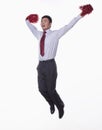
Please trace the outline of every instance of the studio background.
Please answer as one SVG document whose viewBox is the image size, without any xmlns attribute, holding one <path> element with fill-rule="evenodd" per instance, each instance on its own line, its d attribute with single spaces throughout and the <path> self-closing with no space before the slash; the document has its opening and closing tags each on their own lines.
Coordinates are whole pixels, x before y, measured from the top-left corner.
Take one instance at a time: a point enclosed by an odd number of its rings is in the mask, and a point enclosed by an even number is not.
<svg viewBox="0 0 102 130">
<path fill-rule="evenodd" d="M 57 0 L 26 0 L 18 1 L 8 0 L 3 0 L 0 4 L 0 70 L 0 130 L 62 130 L 102 130 L 102 40 L 101 36 L 102 32 L 101 7 L 101 1 L 89 0 L 65 0 L 61 1 Z M 32 13 L 37 13 L 39 16 L 39 22 L 35 26 L 41 31 L 40 23 L 41 17 L 46 14 L 50 15 L 53 20 L 52 26 L 51 30 L 58 29 L 67 24 L 76 16 L 81 13 L 80 12 L 79 6 L 85 4 L 89 4 L 89 3 L 93 5 L 94 10 L 91 14 L 86 16 L 79 21 L 72 29 L 61 38 L 59 44 L 56 59 L 58 70 L 57 86 L 57 90 L 60 95 L 65 103 L 65 116 L 61 119 L 58 118 L 58 113 L 57 108 L 54 115 L 50 115 L 48 104 L 40 94 L 38 90 L 37 79 L 37 72 L 36 68 L 38 64 L 38 43 L 36 39 L 32 34 L 26 25 L 25 20 L 26 16 Z"/>
</svg>

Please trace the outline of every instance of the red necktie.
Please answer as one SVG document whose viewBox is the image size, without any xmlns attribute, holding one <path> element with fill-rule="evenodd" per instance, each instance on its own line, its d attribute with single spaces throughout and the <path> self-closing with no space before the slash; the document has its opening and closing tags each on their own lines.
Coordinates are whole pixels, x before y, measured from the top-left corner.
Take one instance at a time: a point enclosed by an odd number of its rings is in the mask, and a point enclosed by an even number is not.
<svg viewBox="0 0 102 130">
<path fill-rule="evenodd" d="M 44 55 L 44 44 L 45 38 L 46 34 L 45 36 L 46 32 L 44 31 L 40 41 L 40 53 L 43 57 Z"/>
</svg>

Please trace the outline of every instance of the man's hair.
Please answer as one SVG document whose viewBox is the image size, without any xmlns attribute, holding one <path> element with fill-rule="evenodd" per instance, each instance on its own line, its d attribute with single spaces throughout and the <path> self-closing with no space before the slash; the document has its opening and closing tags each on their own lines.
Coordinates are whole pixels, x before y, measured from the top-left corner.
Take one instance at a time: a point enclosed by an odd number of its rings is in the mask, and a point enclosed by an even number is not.
<svg viewBox="0 0 102 130">
<path fill-rule="evenodd" d="M 47 18 L 48 19 L 50 23 L 52 23 L 52 19 L 49 15 L 45 15 L 41 18 L 44 19 L 42 18 Z"/>
</svg>

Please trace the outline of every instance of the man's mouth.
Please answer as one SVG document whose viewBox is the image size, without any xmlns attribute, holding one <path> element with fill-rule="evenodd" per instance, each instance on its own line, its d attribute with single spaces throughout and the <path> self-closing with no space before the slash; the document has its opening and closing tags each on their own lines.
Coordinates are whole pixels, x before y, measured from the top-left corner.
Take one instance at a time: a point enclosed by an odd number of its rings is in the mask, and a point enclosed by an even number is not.
<svg viewBox="0 0 102 130">
<path fill-rule="evenodd" d="M 45 25 L 42 25 L 42 27 L 45 27 Z"/>
</svg>

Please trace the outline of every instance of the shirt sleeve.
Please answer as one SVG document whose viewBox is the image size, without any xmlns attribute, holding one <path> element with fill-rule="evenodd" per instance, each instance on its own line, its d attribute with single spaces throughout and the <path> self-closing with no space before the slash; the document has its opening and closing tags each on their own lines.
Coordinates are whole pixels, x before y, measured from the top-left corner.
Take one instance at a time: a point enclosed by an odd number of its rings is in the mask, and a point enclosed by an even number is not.
<svg viewBox="0 0 102 130">
<path fill-rule="evenodd" d="M 33 34 L 38 40 L 40 36 L 40 31 L 38 31 L 36 27 L 29 22 L 29 20 L 25 20 L 28 27 Z"/>
<path fill-rule="evenodd" d="M 77 17 L 73 18 L 69 24 L 67 25 L 66 25 L 58 30 L 57 31 L 58 37 L 60 38 L 61 37 L 73 27 L 82 17 L 83 16 L 78 15 Z"/>
</svg>

